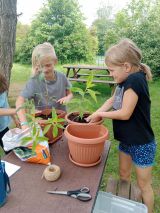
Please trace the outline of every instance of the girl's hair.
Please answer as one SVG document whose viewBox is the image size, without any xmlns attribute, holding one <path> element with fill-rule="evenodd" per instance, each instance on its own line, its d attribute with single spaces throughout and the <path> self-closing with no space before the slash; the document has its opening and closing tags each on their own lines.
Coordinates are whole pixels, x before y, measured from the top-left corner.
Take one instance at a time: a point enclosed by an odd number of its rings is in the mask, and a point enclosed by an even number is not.
<svg viewBox="0 0 160 213">
<path fill-rule="evenodd" d="M 145 73 L 146 73 L 146 76 L 147 80 L 151 80 L 152 78 L 152 76 L 150 68 L 146 64 L 142 64 L 141 62 L 142 58 L 142 54 L 141 51 L 132 40 L 128 39 L 123 39 L 117 44 L 108 49 L 105 55 L 105 62 L 107 65 L 110 64 L 120 66 L 127 62 L 134 66 L 136 69 L 141 70 Z"/>
<path fill-rule="evenodd" d="M 5 77 L 5 76 L 0 73 L 0 93 L 2 93 L 8 90 L 8 86 L 7 81 Z"/>
<path fill-rule="evenodd" d="M 45 43 L 37 45 L 34 49 L 32 53 L 32 73 L 34 76 L 40 73 L 41 69 L 41 65 L 42 61 L 46 59 L 50 59 L 54 61 L 55 63 L 57 62 L 57 58 L 54 48 L 50 43 L 46 42 Z"/>
</svg>

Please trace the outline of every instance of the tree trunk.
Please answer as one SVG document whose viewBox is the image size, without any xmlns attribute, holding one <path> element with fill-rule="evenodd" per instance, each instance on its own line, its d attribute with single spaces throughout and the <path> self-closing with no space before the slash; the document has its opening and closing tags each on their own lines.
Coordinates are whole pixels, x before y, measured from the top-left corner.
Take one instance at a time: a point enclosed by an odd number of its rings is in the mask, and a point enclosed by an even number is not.
<svg viewBox="0 0 160 213">
<path fill-rule="evenodd" d="M 17 0 L 0 0 L 0 73 L 4 74 L 6 78 L 8 83 L 10 82 L 10 78 L 12 65 L 13 61 L 13 57 L 15 49 L 16 34 L 17 14 Z"/>
</svg>

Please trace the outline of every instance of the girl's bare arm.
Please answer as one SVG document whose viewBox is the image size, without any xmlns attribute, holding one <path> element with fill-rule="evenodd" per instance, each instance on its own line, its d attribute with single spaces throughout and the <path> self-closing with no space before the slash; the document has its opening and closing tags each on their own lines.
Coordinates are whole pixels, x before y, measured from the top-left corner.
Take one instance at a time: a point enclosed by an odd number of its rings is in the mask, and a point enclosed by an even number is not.
<svg viewBox="0 0 160 213">
<path fill-rule="evenodd" d="M 118 110 L 114 111 L 106 112 L 100 112 L 98 113 L 100 117 L 102 117 L 111 119 L 124 120 L 128 120 L 131 116 L 135 108 L 138 101 L 138 97 L 136 93 L 131 89 L 127 89 L 129 90 L 126 90 L 123 97 L 122 108 Z"/>
<path fill-rule="evenodd" d="M 104 105 L 94 113 L 86 119 L 87 121 L 94 122 L 97 118 L 98 117 L 113 119 L 122 120 L 128 120 L 131 116 L 133 112 L 138 101 L 138 97 L 136 93 L 131 89 L 127 89 L 129 90 L 125 91 L 123 98 L 122 107 L 121 109 L 113 111 L 106 111 L 108 112 L 104 111 L 109 108 L 109 105 L 110 107 L 112 102 L 113 104 L 113 99 L 111 98 L 108 103 L 108 99 L 104 104 Z"/>
<path fill-rule="evenodd" d="M 24 129 L 28 128 L 27 121 L 25 114 L 26 113 L 24 108 L 22 107 L 25 101 L 25 98 L 21 96 L 20 95 L 17 99 L 16 104 L 16 109 L 18 117 L 22 127 L 22 129 Z"/>
<path fill-rule="evenodd" d="M 12 108 L 0 108 L 0 116 L 4 116 L 9 115 L 7 116 L 12 115 L 16 114 L 16 109 Z"/>
</svg>

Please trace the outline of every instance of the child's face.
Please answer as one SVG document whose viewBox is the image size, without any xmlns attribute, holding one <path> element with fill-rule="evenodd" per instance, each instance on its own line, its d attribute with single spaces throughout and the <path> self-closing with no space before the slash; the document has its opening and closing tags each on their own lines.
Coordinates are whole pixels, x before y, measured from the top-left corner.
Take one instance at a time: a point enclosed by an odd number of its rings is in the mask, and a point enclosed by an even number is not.
<svg viewBox="0 0 160 213">
<path fill-rule="evenodd" d="M 55 66 L 56 62 L 52 59 L 44 59 L 41 63 L 42 72 L 44 73 L 44 76 L 49 76 L 47 75 L 53 74 L 53 73 Z"/>
<path fill-rule="evenodd" d="M 127 70 L 125 65 L 117 66 L 119 65 L 115 65 L 109 64 L 111 65 L 107 66 L 111 76 L 113 77 L 115 82 L 118 83 L 123 83 L 121 82 L 125 81 L 129 74 L 128 70 Z"/>
</svg>

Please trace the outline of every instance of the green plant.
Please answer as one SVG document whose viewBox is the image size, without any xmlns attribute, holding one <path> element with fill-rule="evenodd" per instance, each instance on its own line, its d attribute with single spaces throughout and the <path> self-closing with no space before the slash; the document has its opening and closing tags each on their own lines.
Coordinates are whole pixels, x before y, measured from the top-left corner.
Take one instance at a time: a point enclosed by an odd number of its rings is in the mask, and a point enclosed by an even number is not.
<svg viewBox="0 0 160 213">
<path fill-rule="evenodd" d="M 3 149 L 0 145 L 0 158 L 1 160 L 1 156 L 2 158 L 5 154 Z"/>
<path fill-rule="evenodd" d="M 42 120 L 41 116 L 45 117 L 45 126 L 43 130 L 43 135 L 45 135 L 49 130 L 52 126 L 52 132 L 53 138 L 57 137 L 58 133 L 58 128 L 63 129 L 64 127 L 60 124 L 66 120 L 62 118 L 59 118 L 57 114 L 55 109 L 53 107 L 50 115 L 45 114 L 45 113 L 36 117 L 36 112 L 33 100 L 26 100 L 22 108 L 26 108 L 25 109 L 27 113 L 26 114 L 27 121 L 29 125 L 32 130 L 31 135 L 32 133 L 32 139 L 39 139 L 39 135 L 38 128 L 36 132 L 37 125 L 39 120 Z M 29 138 L 24 140 L 26 140 L 27 143 L 29 140 Z M 36 146 L 37 142 L 35 142 L 34 147 Z M 50 116 L 51 114 L 51 118 Z"/>
<path fill-rule="evenodd" d="M 59 118 L 57 114 L 55 109 L 53 108 L 52 107 L 51 118 L 47 118 L 49 119 L 45 122 L 46 125 L 43 131 L 44 136 L 47 132 L 48 132 L 51 127 L 52 127 L 52 132 L 53 138 L 57 137 L 58 133 L 58 128 L 63 129 L 64 129 L 64 128 L 61 123 L 65 121 L 65 119 L 61 118 Z"/>
<path fill-rule="evenodd" d="M 96 85 L 92 83 L 93 81 L 93 72 L 92 74 L 88 76 L 86 84 L 84 89 L 83 89 L 76 87 L 72 87 L 71 89 L 73 93 L 78 93 L 81 97 L 82 98 L 78 97 L 74 98 L 67 104 L 71 105 L 69 104 L 76 104 L 78 106 L 79 116 L 81 120 L 82 118 L 84 113 L 87 112 L 88 112 L 89 109 L 92 108 L 93 104 L 90 100 L 88 96 L 90 96 L 93 101 L 96 102 L 97 102 L 97 100 L 96 95 L 101 93 L 98 93 L 100 92 L 94 91 L 92 88 Z"/>
<path fill-rule="evenodd" d="M 41 118 L 37 117 L 36 119 L 35 114 L 31 115 L 33 114 L 26 114 L 28 123 L 30 128 L 30 134 L 31 132 L 30 136 L 27 136 L 22 139 L 22 143 L 20 144 L 24 145 L 29 142 L 32 142 L 32 152 L 34 153 L 36 147 L 39 143 L 44 141 L 48 141 L 48 140 L 45 136 L 41 135 L 41 129 L 39 125 L 38 124 L 38 120 Z"/>
</svg>

